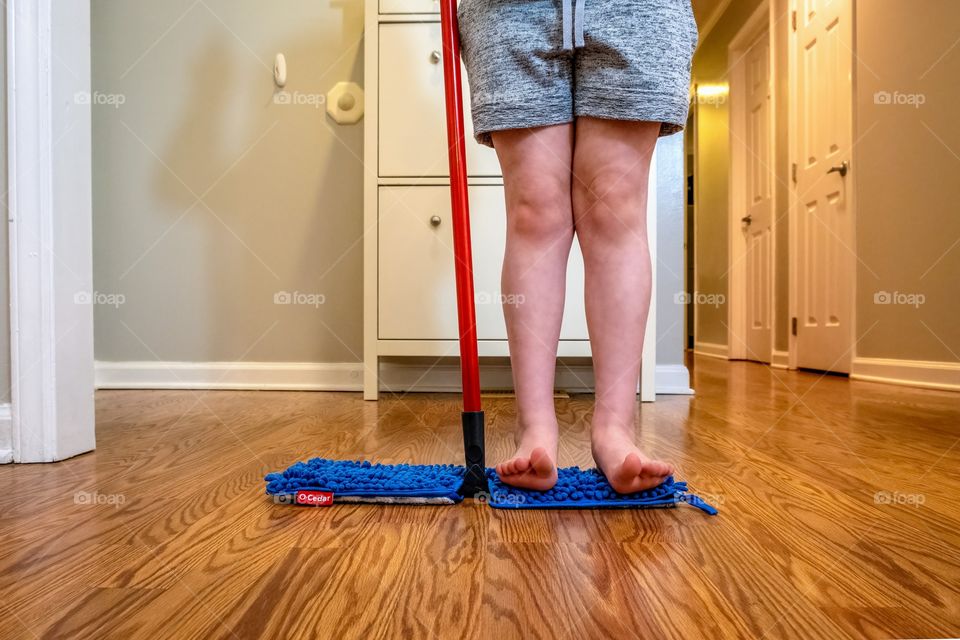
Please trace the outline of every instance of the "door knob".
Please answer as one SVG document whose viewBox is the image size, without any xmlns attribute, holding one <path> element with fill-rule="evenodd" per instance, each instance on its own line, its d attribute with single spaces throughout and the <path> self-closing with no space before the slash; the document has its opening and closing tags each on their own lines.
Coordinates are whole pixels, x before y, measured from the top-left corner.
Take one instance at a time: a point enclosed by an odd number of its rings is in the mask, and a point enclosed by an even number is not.
<svg viewBox="0 0 960 640">
<path fill-rule="evenodd" d="M 435 215 L 430 218 L 430 224 L 435 227 L 440 225 L 441 223 L 441 219 L 439 216 Z"/>
<path fill-rule="evenodd" d="M 748 226 L 751 225 L 752 221 L 752 215 L 748 214 L 748 215 L 742 218 L 741 217 L 741 221 L 744 225 Z"/>
<path fill-rule="evenodd" d="M 847 175 L 849 168 L 849 163 L 845 160 L 838 166 L 834 166 L 830 168 L 827 172 L 827 174 L 834 173 L 834 172 L 839 173 L 841 177 L 845 177 Z"/>
<path fill-rule="evenodd" d="M 440 51 L 435 50 L 430 53 L 430 59 L 431 63 L 436 64 L 440 62 L 442 58 Z"/>
</svg>

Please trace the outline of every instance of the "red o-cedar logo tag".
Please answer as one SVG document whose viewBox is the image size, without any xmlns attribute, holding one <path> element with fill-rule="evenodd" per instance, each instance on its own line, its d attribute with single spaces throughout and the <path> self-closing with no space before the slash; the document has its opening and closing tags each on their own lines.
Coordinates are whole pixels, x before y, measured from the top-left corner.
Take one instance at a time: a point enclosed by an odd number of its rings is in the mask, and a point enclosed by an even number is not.
<svg viewBox="0 0 960 640">
<path fill-rule="evenodd" d="M 334 494 L 331 492 L 311 490 L 300 490 L 296 492 L 295 503 L 299 505 L 312 506 L 329 506 L 333 504 L 333 500 Z"/>
</svg>

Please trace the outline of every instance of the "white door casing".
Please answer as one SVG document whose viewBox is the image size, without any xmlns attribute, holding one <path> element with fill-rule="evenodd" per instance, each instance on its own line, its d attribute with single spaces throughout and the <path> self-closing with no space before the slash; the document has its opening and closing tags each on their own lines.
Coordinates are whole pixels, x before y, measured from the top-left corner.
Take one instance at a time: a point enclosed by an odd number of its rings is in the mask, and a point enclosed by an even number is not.
<svg viewBox="0 0 960 640">
<path fill-rule="evenodd" d="M 94 448 L 94 373 L 92 289 L 92 209 L 90 71 L 90 0 L 7 0 L 7 93 L 10 302 L 11 324 L 11 405 L 13 458 L 15 462 L 49 462 L 70 457 Z"/>
<path fill-rule="evenodd" d="M 796 30 L 792 39 L 791 52 L 794 82 L 791 88 L 791 118 L 793 125 L 792 161 L 796 163 L 791 212 L 791 234 L 794 238 L 791 262 L 796 286 L 793 315 L 796 319 L 796 336 L 792 337 L 791 358 L 795 366 L 842 373 L 849 373 L 854 344 L 853 303 L 855 270 L 853 185 L 851 176 L 852 128 L 852 107 L 853 17 L 852 0 L 795 0 Z"/>
</svg>

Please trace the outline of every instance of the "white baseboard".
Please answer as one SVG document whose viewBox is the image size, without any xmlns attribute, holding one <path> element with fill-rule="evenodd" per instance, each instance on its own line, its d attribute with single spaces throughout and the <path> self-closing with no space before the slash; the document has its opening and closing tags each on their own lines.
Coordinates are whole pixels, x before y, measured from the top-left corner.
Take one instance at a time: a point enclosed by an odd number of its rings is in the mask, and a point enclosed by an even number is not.
<svg viewBox="0 0 960 640">
<path fill-rule="evenodd" d="M 0 404 L 0 464 L 6 464 L 13 461 L 12 434 L 12 420 L 11 407 L 10 403 Z"/>
<path fill-rule="evenodd" d="M 952 391 L 960 391 L 960 362 L 921 361 L 862 357 L 855 357 L 852 362 L 850 378 L 853 379 Z"/>
<path fill-rule="evenodd" d="M 178 362 L 101 362 L 96 362 L 96 387 L 100 389 L 193 389 L 362 391 L 363 363 L 206 362 L 202 363 Z M 459 365 L 447 364 L 431 367 L 421 364 L 390 363 L 380 364 L 381 390 L 396 392 L 459 392 L 461 381 Z M 592 366 L 559 364 L 556 374 L 556 388 L 576 393 L 592 392 L 594 385 Z M 657 365 L 656 370 L 656 394 L 691 394 L 688 371 L 684 365 Z M 481 383 L 487 389 L 510 389 L 513 385 L 509 364 L 481 365 Z"/>
<path fill-rule="evenodd" d="M 773 350 L 771 354 L 771 361 L 770 365 L 772 368 L 783 369 L 789 369 L 789 352 L 785 351 Z"/>
<path fill-rule="evenodd" d="M 723 359 L 728 359 L 728 346 L 722 344 L 702 342 L 695 342 L 694 354 Z"/>
<path fill-rule="evenodd" d="M 220 389 L 357 391 L 362 389 L 362 363 L 222 362 L 167 362 L 147 361 L 111 362 L 97 361 L 96 366 L 96 387 L 102 389 Z"/>
<path fill-rule="evenodd" d="M 381 363 L 380 373 L 381 379 L 381 390 L 397 392 L 406 391 L 459 393 L 461 388 L 461 377 L 459 365 L 451 364 L 429 368 L 421 364 Z M 585 393 L 592 392 L 594 383 L 592 367 L 588 365 L 579 365 L 573 366 L 561 364 L 556 369 L 555 388 L 575 393 Z M 508 364 L 490 365 L 481 365 L 481 386 L 485 389 L 513 389 L 511 368 Z"/>
<path fill-rule="evenodd" d="M 694 391 L 690 386 L 690 382 L 689 371 L 685 365 L 681 364 L 657 364 L 655 374 L 655 390 L 657 395 L 693 395 Z"/>
</svg>

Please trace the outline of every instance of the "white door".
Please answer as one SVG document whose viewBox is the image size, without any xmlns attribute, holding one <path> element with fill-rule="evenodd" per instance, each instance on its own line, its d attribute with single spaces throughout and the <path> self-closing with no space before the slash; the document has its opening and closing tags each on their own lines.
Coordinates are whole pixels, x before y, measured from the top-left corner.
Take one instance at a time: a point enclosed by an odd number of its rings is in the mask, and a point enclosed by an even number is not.
<svg viewBox="0 0 960 640">
<path fill-rule="evenodd" d="M 853 281 L 855 266 L 851 197 L 852 185 L 849 169 L 852 143 L 852 89 L 853 29 L 851 0 L 797 0 L 796 31 L 794 56 L 796 75 L 792 101 L 796 116 L 795 162 L 797 174 L 795 189 L 797 294 L 795 347 L 798 367 L 845 373 L 849 371 L 853 345 L 852 314 Z"/>
<path fill-rule="evenodd" d="M 753 42 L 744 57 L 743 91 L 745 100 L 744 145 L 746 146 L 744 180 L 745 207 L 742 228 L 744 235 L 745 309 L 746 359 L 769 363 L 771 358 L 772 274 L 772 187 L 770 55 L 768 30 L 764 30 Z"/>
</svg>

